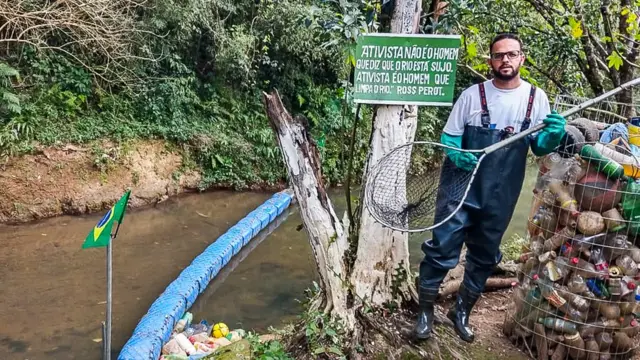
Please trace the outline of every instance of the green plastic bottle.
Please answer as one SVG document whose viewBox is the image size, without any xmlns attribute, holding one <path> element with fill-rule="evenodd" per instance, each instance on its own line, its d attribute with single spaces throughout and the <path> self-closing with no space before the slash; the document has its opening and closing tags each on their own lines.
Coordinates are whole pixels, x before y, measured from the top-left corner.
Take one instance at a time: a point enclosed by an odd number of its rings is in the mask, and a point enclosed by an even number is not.
<svg viewBox="0 0 640 360">
<path fill-rule="evenodd" d="M 578 333 L 576 324 L 562 319 L 550 317 L 540 318 L 539 317 L 538 322 L 544 325 L 546 328 L 562 333 L 573 335 Z"/>
<path fill-rule="evenodd" d="M 602 173 L 610 179 L 621 179 L 624 175 L 624 168 L 620 164 L 609 158 L 601 154 L 594 146 L 588 144 L 583 146 L 580 152 L 580 156 L 585 160 L 589 161 L 589 165 L 594 166 L 598 171 Z"/>
</svg>

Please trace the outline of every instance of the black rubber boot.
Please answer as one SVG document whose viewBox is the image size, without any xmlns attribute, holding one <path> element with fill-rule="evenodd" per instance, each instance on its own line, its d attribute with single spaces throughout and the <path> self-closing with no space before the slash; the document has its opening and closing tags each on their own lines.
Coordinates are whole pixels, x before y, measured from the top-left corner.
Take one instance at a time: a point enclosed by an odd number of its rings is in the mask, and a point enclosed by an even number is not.
<svg viewBox="0 0 640 360">
<path fill-rule="evenodd" d="M 414 332 L 417 339 L 422 340 L 430 339 L 432 333 L 434 318 L 434 306 L 438 293 L 439 289 L 429 289 L 420 287 L 419 290 L 419 313 L 418 313 L 416 326 Z"/>
<path fill-rule="evenodd" d="M 474 341 L 474 335 L 469 325 L 469 317 L 472 310 L 481 294 L 479 293 L 475 293 L 467 289 L 464 284 L 461 284 L 458 293 L 455 305 L 450 310 L 447 315 L 447 316 L 454 324 L 455 331 L 462 340 L 470 343 Z"/>
</svg>

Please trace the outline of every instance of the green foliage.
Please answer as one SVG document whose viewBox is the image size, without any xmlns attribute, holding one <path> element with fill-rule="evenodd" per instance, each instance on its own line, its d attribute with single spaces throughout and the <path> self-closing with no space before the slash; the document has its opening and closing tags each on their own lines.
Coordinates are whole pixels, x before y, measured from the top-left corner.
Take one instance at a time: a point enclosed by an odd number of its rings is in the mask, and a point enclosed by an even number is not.
<svg viewBox="0 0 640 360">
<path fill-rule="evenodd" d="M 346 359 L 342 349 L 343 340 L 346 333 L 342 324 L 335 320 L 331 319 L 321 311 L 308 311 L 304 313 L 305 333 L 307 344 L 309 348 L 309 352 L 315 356 L 319 356 L 323 354 L 331 355 Z"/>
<path fill-rule="evenodd" d="M 277 88 L 291 113 L 304 115 L 309 121 L 311 133 L 318 146 L 329 185 L 344 181 L 348 137 L 353 123 L 353 104 L 345 101 L 345 82 L 349 70 L 343 44 L 327 46 L 329 32 L 312 21 L 319 7 L 301 1 L 289 0 L 242 1 L 214 0 L 163 1 L 155 0 L 139 12 L 139 26 L 147 32 L 162 35 L 135 39 L 143 44 L 141 51 L 158 55 L 156 62 L 132 58 L 126 70 L 127 76 L 133 75 L 141 81 L 126 84 L 106 84 L 84 65 L 92 65 L 93 58 L 83 52 L 72 54 L 53 51 L 40 51 L 31 46 L 15 47 L 0 65 L 0 114 L 4 120 L 0 133 L 0 149 L 3 154 L 16 154 L 31 149 L 33 144 L 90 143 L 101 138 L 121 142 L 133 139 L 165 139 L 183 152 L 187 163 L 198 166 L 204 174 L 201 186 L 224 185 L 242 188 L 252 184 L 276 185 L 287 177 L 273 131 L 268 123 L 261 100 L 262 92 Z M 366 148 L 367 122 L 362 121 L 358 139 L 356 168 L 363 166 Z M 18 90 L 10 81 L 17 78 L 18 69 L 23 78 Z M 106 169 L 102 159 L 95 166 Z"/>
<path fill-rule="evenodd" d="M 258 335 L 250 332 L 246 335 L 246 339 L 250 342 L 251 346 L 252 356 L 255 358 L 267 360 L 292 360 L 293 358 L 289 356 L 281 342 L 276 340 L 272 340 L 261 342 Z"/>
</svg>

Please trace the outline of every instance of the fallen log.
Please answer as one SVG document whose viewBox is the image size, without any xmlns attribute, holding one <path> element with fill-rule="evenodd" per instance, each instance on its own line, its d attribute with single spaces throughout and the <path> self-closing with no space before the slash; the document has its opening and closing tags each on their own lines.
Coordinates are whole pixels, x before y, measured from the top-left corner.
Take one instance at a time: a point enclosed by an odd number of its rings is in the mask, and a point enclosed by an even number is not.
<svg viewBox="0 0 640 360">
<path fill-rule="evenodd" d="M 514 286 L 514 283 L 518 283 L 516 278 L 489 278 L 485 285 L 485 291 L 497 290 L 507 288 Z M 440 291 L 439 295 L 439 299 L 443 299 L 450 295 L 456 294 L 460 285 L 462 282 L 462 280 L 453 280 L 444 284 Z"/>
</svg>

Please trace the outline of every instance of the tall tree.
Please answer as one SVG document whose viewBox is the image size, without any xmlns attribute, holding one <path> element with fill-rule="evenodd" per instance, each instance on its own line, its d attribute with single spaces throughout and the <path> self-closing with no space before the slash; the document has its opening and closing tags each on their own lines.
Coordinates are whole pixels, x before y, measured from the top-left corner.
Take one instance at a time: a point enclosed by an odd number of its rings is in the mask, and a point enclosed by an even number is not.
<svg viewBox="0 0 640 360">
<path fill-rule="evenodd" d="M 504 31 L 517 31 L 524 41 L 528 59 L 522 75 L 528 80 L 551 90 L 555 87 L 561 93 L 583 96 L 598 95 L 635 77 L 640 55 L 640 33 L 638 25 L 639 2 L 628 0 L 611 0 L 591 1 L 557 0 L 552 1 L 540 0 L 455 0 L 448 3 L 448 11 L 440 20 L 439 25 L 464 34 L 466 54 L 465 62 L 481 73 L 488 73 L 485 58 L 489 40 L 494 33 Z M 623 103 L 633 103 L 633 90 L 626 90 L 617 95 L 617 101 Z M 626 106 L 619 110 L 624 117 L 634 115 L 634 107 Z"/>
<path fill-rule="evenodd" d="M 347 215 L 340 221 L 333 208 L 323 185 L 320 162 L 317 151 L 308 134 L 306 120 L 302 117 L 293 118 L 284 107 L 278 93 L 264 94 L 265 107 L 281 148 L 295 194 L 298 200 L 304 224 L 307 230 L 320 276 L 322 292 L 313 306 L 343 323 L 345 332 L 352 341 L 351 350 L 356 349 L 370 326 L 364 308 L 380 309 L 392 305 L 395 309 L 407 307 L 416 298 L 414 285 L 407 281 L 410 273 L 407 234 L 401 233 L 384 228 L 375 221 L 365 207 L 361 209 L 356 232 L 349 232 L 350 225 Z M 417 125 L 417 106 L 378 106 L 375 111 L 368 158 L 363 177 L 366 179 L 368 171 L 378 160 L 395 147 L 413 141 Z M 421 0 L 397 0 L 392 17 L 391 28 L 394 33 L 417 33 L 420 24 Z M 396 340 L 386 339 L 391 343 Z"/>
</svg>

